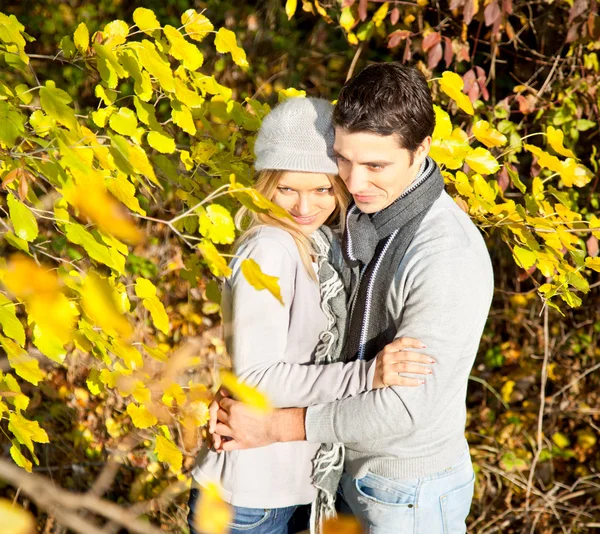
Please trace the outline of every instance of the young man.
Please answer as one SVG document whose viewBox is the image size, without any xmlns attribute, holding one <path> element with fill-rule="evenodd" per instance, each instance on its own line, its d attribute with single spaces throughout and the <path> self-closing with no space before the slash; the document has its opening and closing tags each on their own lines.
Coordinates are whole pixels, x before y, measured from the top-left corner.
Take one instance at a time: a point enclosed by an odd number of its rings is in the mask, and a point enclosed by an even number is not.
<svg viewBox="0 0 600 534">
<path fill-rule="evenodd" d="M 392 340 L 405 336 L 421 340 L 436 359 L 435 371 L 423 387 L 408 389 L 388 387 L 327 404 L 278 410 L 269 419 L 260 419 L 231 399 L 222 400 L 216 432 L 232 439 L 222 445 L 224 450 L 262 446 L 270 443 L 300 440 L 346 445 L 341 489 L 346 502 L 371 533 L 406 532 L 433 534 L 463 533 L 473 494 L 474 475 L 464 434 L 466 418 L 465 398 L 469 374 L 474 361 L 491 302 L 493 290 L 493 276 L 489 255 L 480 233 L 468 217 L 443 190 L 445 184 L 437 166 L 428 156 L 435 119 L 427 81 L 418 70 L 395 63 L 371 65 L 348 82 L 341 92 L 334 113 L 339 173 L 354 199 L 354 206 L 349 210 L 344 245 L 346 260 L 356 273 L 345 357 L 371 360 Z"/>
</svg>

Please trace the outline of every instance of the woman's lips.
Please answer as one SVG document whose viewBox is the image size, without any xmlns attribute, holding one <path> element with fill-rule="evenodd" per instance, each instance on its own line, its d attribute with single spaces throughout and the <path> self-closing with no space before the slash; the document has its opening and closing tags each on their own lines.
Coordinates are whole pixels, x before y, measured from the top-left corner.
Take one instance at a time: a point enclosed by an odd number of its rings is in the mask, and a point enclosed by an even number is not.
<svg viewBox="0 0 600 534">
<path fill-rule="evenodd" d="M 313 223 L 316 220 L 317 216 L 316 214 L 311 216 L 300 216 L 292 214 L 291 214 L 294 219 L 298 224 L 303 225 L 309 225 Z"/>
</svg>

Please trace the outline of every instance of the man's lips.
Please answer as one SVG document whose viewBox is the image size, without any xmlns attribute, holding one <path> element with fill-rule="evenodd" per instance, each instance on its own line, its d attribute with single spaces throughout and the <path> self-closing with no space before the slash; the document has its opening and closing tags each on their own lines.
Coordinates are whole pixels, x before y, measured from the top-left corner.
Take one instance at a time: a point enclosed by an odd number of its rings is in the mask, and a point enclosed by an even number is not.
<svg viewBox="0 0 600 534">
<path fill-rule="evenodd" d="M 294 219 L 298 224 L 303 225 L 309 225 L 313 223 L 316 219 L 317 218 L 317 214 L 310 216 L 300 216 L 292 214 L 291 214 Z"/>
<path fill-rule="evenodd" d="M 377 195 L 360 195 L 356 194 L 352 196 L 356 202 L 360 202 L 365 203 L 371 202 L 377 198 Z"/>
</svg>

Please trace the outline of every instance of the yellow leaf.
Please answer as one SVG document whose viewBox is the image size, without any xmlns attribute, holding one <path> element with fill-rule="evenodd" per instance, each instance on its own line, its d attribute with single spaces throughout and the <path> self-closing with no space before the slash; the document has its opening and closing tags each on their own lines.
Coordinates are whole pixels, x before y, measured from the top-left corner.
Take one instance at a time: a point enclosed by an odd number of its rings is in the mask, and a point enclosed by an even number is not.
<svg viewBox="0 0 600 534">
<path fill-rule="evenodd" d="M 248 64 L 245 51 L 237 45 L 235 33 L 232 31 L 224 28 L 220 28 L 217 33 L 215 40 L 215 46 L 218 52 L 223 53 L 231 53 L 233 61 L 238 65 L 242 67 L 248 67 Z"/>
<path fill-rule="evenodd" d="M 143 359 L 141 354 L 136 347 L 125 342 L 117 338 L 113 338 L 111 344 L 111 351 L 124 362 L 127 367 L 132 370 L 143 368 Z"/>
<path fill-rule="evenodd" d="M 46 269 L 37 265 L 33 260 L 21 254 L 16 254 L 11 256 L 5 270 L 2 281 L 9 291 L 21 300 L 28 300 L 34 297 L 38 297 L 42 296 L 49 299 L 54 299 L 60 292 L 58 280 L 54 270 Z"/>
<path fill-rule="evenodd" d="M 131 403 L 127 405 L 127 412 L 131 418 L 133 425 L 138 428 L 143 429 L 148 428 L 157 424 L 159 420 L 144 406 L 138 406 L 135 404 Z"/>
<path fill-rule="evenodd" d="M 346 7 L 342 9 L 339 21 L 341 27 L 347 32 L 349 32 L 355 24 L 356 22 L 352 13 L 352 7 Z"/>
<path fill-rule="evenodd" d="M 586 267 L 590 268 L 598 272 L 600 272 L 600 257 L 586 257 L 585 262 Z"/>
<path fill-rule="evenodd" d="M 281 294 L 277 277 L 271 276 L 264 273 L 257 262 L 250 258 L 241 261 L 241 271 L 247 281 L 257 290 L 267 290 L 283 305 L 284 303 Z"/>
<path fill-rule="evenodd" d="M 111 115 L 115 110 L 115 108 L 111 106 L 105 108 L 101 108 L 98 110 L 92 112 L 91 115 L 93 122 L 99 127 L 104 127 L 107 121 Z"/>
<path fill-rule="evenodd" d="M 174 152 L 176 147 L 175 142 L 171 137 L 165 134 L 156 131 L 152 131 L 148 133 L 147 138 L 148 144 L 153 148 L 162 153 L 166 154 L 170 154 Z"/>
<path fill-rule="evenodd" d="M 68 104 L 72 102 L 71 97 L 65 92 L 55 87 L 52 81 L 47 81 L 45 87 L 41 87 L 39 91 L 41 107 L 47 115 L 53 118 L 59 123 L 72 130 L 77 130 L 78 124 L 74 111 Z"/>
<path fill-rule="evenodd" d="M 118 133 L 123 135 L 132 136 L 136 136 L 136 129 L 138 125 L 136 114 L 130 109 L 122 107 L 118 111 L 117 113 L 113 113 L 110 117 L 109 124 L 112 129 Z"/>
<path fill-rule="evenodd" d="M 233 183 L 230 188 L 231 193 L 241 201 L 245 205 L 254 211 L 262 213 L 269 213 L 278 218 L 288 219 L 291 220 L 291 216 L 287 211 L 265 197 L 254 189 L 245 188 L 239 184 Z"/>
<path fill-rule="evenodd" d="M 14 229 L 17 236 L 22 239 L 29 242 L 34 240 L 38 235 L 38 225 L 35 217 L 29 208 L 15 197 L 15 195 L 9 193 L 7 196 L 7 203 L 9 208 L 10 218 L 13 224 Z"/>
<path fill-rule="evenodd" d="M 36 524 L 31 514 L 23 509 L 20 505 L 13 502 L 7 499 L 0 499 L 0 520 L 2 524 L 2 530 L 7 534 L 31 534 L 36 531 Z M 28 471 L 31 472 L 31 465 Z"/>
<path fill-rule="evenodd" d="M 12 412 L 9 417 L 9 423 L 8 428 L 15 436 L 19 443 L 25 445 L 33 454 L 33 442 L 42 443 L 49 443 L 48 436 L 45 430 L 40 427 L 38 422 L 29 420 L 19 413 L 15 412 Z"/>
<path fill-rule="evenodd" d="M 451 120 L 447 112 L 438 106 L 434 104 L 435 120 L 435 128 L 432 137 L 435 140 L 440 140 L 450 138 L 452 131 L 452 125 Z"/>
<path fill-rule="evenodd" d="M 25 457 L 22 453 L 19 446 L 18 447 L 14 440 L 9 452 L 15 463 L 20 467 L 24 468 L 27 472 L 32 473 L 32 462 Z M 28 534 L 30 534 L 35 531 L 33 529 L 25 531 Z M 0 512 L 0 517 L 4 518 L 2 512 Z"/>
<path fill-rule="evenodd" d="M 161 57 L 153 43 L 147 40 L 143 40 L 142 43 L 129 43 L 129 46 L 135 50 L 139 58 L 141 65 L 153 76 L 158 80 L 162 88 L 168 92 L 173 92 L 175 87 L 173 74 L 169 63 Z"/>
<path fill-rule="evenodd" d="M 513 250 L 513 256 L 519 266 L 526 270 L 533 266 L 536 261 L 536 253 L 528 249 L 516 245 Z"/>
<path fill-rule="evenodd" d="M 524 144 L 525 148 L 532 153 L 537 157 L 537 162 L 540 166 L 548 169 L 556 173 L 560 173 L 563 169 L 562 162 L 556 157 L 549 154 L 538 147 L 533 145 L 528 144 Z"/>
<path fill-rule="evenodd" d="M 181 17 L 181 21 L 184 26 L 188 36 L 197 41 L 202 41 L 208 34 L 214 30 L 214 27 L 208 18 L 203 15 L 198 13 L 193 9 L 188 9 Z"/>
<path fill-rule="evenodd" d="M 228 210 L 222 206 L 217 204 L 211 204 L 206 209 L 201 211 L 199 217 L 199 231 L 205 237 L 218 244 L 232 244 L 235 238 L 235 224 Z"/>
<path fill-rule="evenodd" d="M 484 144 L 489 148 L 494 147 L 499 147 L 505 145 L 507 142 L 507 138 L 497 130 L 491 127 L 487 121 L 479 120 L 473 125 L 473 133 L 477 140 Z"/>
<path fill-rule="evenodd" d="M 160 24 L 152 10 L 140 7 L 136 9 L 133 13 L 133 20 L 140 30 L 148 34 L 151 34 L 153 30 L 156 30 L 161 28 Z"/>
<path fill-rule="evenodd" d="M 193 44 L 188 42 L 178 30 L 171 26 L 167 25 L 163 30 L 171 46 L 169 52 L 173 57 L 181 61 L 184 67 L 190 70 L 196 70 L 202 66 L 203 62 L 203 56 L 199 49 Z"/>
<path fill-rule="evenodd" d="M 16 305 L 4 295 L 0 292 L 0 324 L 6 336 L 18 342 L 20 346 L 24 346 L 25 342 L 25 332 L 21 322 L 16 315 Z"/>
<path fill-rule="evenodd" d="M 374 14 L 372 18 L 372 21 L 378 26 L 382 23 L 387 15 L 389 8 L 389 2 L 384 2 L 377 10 Z"/>
<path fill-rule="evenodd" d="M 218 486 L 213 482 L 202 487 L 198 508 L 195 515 L 195 526 L 198 531 L 204 534 L 227 534 L 229 531 L 229 526 L 233 518 L 233 510 L 231 506 L 222 500 Z"/>
<path fill-rule="evenodd" d="M 142 215 L 146 215 L 146 212 L 140 207 L 139 200 L 135 197 L 136 189 L 134 185 L 128 180 L 126 176 L 121 173 L 116 173 L 116 175 L 106 178 L 105 183 L 106 187 L 114 196 L 131 210 Z"/>
<path fill-rule="evenodd" d="M 200 401 L 190 403 L 185 411 L 185 415 L 183 419 L 182 423 L 189 431 L 206 425 L 209 419 L 209 408 L 207 402 Z"/>
<path fill-rule="evenodd" d="M 495 173 L 499 170 L 500 166 L 496 159 L 488 150 L 481 147 L 478 147 L 466 156 L 465 160 L 472 170 L 480 174 L 486 175 Z"/>
<path fill-rule="evenodd" d="M 202 242 L 197 245 L 204 258 L 213 274 L 218 277 L 224 276 L 228 278 L 231 274 L 231 269 L 227 264 L 226 260 L 220 254 L 212 242 L 203 238 Z"/>
<path fill-rule="evenodd" d="M 156 296 L 156 286 L 150 281 L 141 277 L 136 279 L 135 291 L 136 295 L 140 298 L 151 298 Z"/>
<path fill-rule="evenodd" d="M 164 391 L 162 398 L 162 402 L 169 407 L 173 407 L 173 401 L 175 401 L 177 405 L 181 407 L 186 401 L 186 396 L 181 386 L 177 382 L 172 382 Z"/>
<path fill-rule="evenodd" d="M 195 135 L 197 130 L 195 125 L 191 111 L 188 107 L 176 101 L 172 101 L 171 104 L 173 110 L 172 113 L 172 117 L 174 124 L 178 125 L 182 130 L 191 135 Z"/>
<path fill-rule="evenodd" d="M 473 176 L 473 187 L 475 194 L 479 196 L 482 200 L 489 203 L 493 203 L 496 197 L 496 191 L 481 175 L 477 174 Z"/>
<path fill-rule="evenodd" d="M 507 380 L 504 384 L 501 389 L 501 395 L 503 400 L 507 403 L 509 403 L 512 395 L 512 393 L 516 384 L 515 381 L 511 380 Z"/>
<path fill-rule="evenodd" d="M 143 234 L 134 224 L 122 204 L 113 197 L 102 187 L 89 186 L 85 187 L 76 186 L 70 190 L 64 189 L 63 193 L 68 202 L 77 208 L 81 214 L 91 222 L 97 225 L 99 229 L 117 238 L 132 244 L 140 243 L 143 238 Z"/>
<path fill-rule="evenodd" d="M 169 319 L 163 304 L 159 301 L 157 297 L 152 298 L 146 298 L 142 300 L 143 306 L 150 312 L 154 325 L 165 334 L 169 334 Z"/>
<path fill-rule="evenodd" d="M 294 15 L 296 11 L 297 7 L 297 0 L 287 0 L 285 6 L 285 10 L 288 20 L 290 20 Z"/>
<path fill-rule="evenodd" d="M 93 324 L 99 326 L 109 335 L 128 338 L 132 333 L 132 328 L 129 322 L 119 310 L 116 301 L 115 291 L 111 287 L 107 281 L 92 273 L 89 273 L 85 280 L 81 292 L 81 304 L 83 309 Z"/>
<path fill-rule="evenodd" d="M 291 98 L 298 97 L 306 97 L 306 91 L 302 90 L 298 90 L 294 88 L 281 89 L 283 90 L 278 91 L 278 102 L 283 102 Z"/>
<path fill-rule="evenodd" d="M 178 100 L 186 105 L 191 108 L 196 108 L 200 107 L 204 104 L 205 100 L 203 97 L 194 91 L 190 90 L 181 80 L 175 78 L 175 94 Z"/>
<path fill-rule="evenodd" d="M 28 354 L 29 353 L 11 339 L 0 336 L 0 344 L 6 353 L 8 358 L 8 362 L 17 375 L 36 386 L 44 379 L 44 374 L 40 369 L 38 360 Z"/>
<path fill-rule="evenodd" d="M 115 20 L 105 25 L 103 32 L 102 32 L 105 38 L 104 45 L 114 47 L 124 43 L 129 32 L 127 23 L 121 20 Z"/>
<path fill-rule="evenodd" d="M 444 71 L 439 82 L 441 90 L 451 98 L 456 101 L 460 109 L 461 109 L 470 115 L 474 115 L 474 110 L 471 102 L 468 96 L 462 92 L 464 85 L 462 78 L 458 74 L 448 71 Z"/>
<path fill-rule="evenodd" d="M 172 471 L 176 473 L 180 472 L 182 467 L 183 455 L 177 446 L 169 439 L 161 435 L 157 435 L 155 450 L 159 461 L 168 463 Z"/>
<path fill-rule="evenodd" d="M 570 187 L 574 186 L 579 187 L 583 187 L 591 181 L 592 175 L 590 171 L 585 167 L 576 163 L 573 159 L 570 158 L 561 163 L 561 169 L 559 172 L 561 178 L 565 186 Z"/>
<path fill-rule="evenodd" d="M 552 126 L 548 126 L 546 132 L 547 140 L 550 145 L 556 152 L 565 157 L 570 158 L 576 158 L 575 154 L 571 150 L 564 147 L 563 142 L 564 138 L 564 134 L 562 130 L 556 129 Z"/>
<path fill-rule="evenodd" d="M 254 388 L 238 380 L 238 378 L 232 373 L 228 371 L 222 370 L 220 375 L 222 384 L 235 398 L 251 407 L 255 408 L 261 412 L 267 413 L 272 410 L 272 405 L 265 395 Z"/>
<path fill-rule="evenodd" d="M 337 517 L 328 519 L 324 521 L 322 529 L 322 534 L 362 534 L 363 531 L 359 522 L 355 517 L 351 516 L 338 515 Z"/>
<path fill-rule="evenodd" d="M 76 47 L 82 54 L 86 54 L 89 47 L 89 31 L 85 23 L 81 22 L 78 26 L 74 34 L 74 43 Z"/>
<path fill-rule="evenodd" d="M 354 32 L 349 32 L 347 35 L 348 42 L 352 45 L 358 45 L 359 41 L 358 37 L 357 36 Z"/>
</svg>

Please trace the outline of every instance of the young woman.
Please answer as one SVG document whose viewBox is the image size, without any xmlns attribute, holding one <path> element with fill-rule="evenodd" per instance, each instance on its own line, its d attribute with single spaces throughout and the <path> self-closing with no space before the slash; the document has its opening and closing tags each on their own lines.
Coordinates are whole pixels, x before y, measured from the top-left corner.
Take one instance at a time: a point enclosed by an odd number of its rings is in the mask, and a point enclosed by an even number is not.
<svg viewBox="0 0 600 534">
<path fill-rule="evenodd" d="M 289 213 L 289 220 L 241 210 L 237 220 L 249 219 L 249 225 L 238 243 L 235 259 L 231 262 L 232 274 L 223 287 L 222 308 L 225 340 L 236 376 L 266 394 L 276 407 L 306 406 L 328 402 L 386 385 L 420 386 L 421 380 L 399 376 L 397 362 L 408 362 L 406 372 L 425 375 L 430 371 L 421 364 L 431 363 L 428 356 L 410 352 L 397 352 L 396 367 L 357 361 L 345 363 L 337 361 L 345 336 L 346 294 L 342 276 L 343 261 L 339 245 L 328 225 L 339 228 L 350 198 L 338 175 L 333 150 L 332 105 L 323 99 L 294 98 L 276 107 L 264 120 L 255 144 L 257 179 L 255 188 Z M 199 456 L 193 476 L 197 485 L 220 482 L 223 498 L 234 506 L 234 519 L 230 526 L 231 531 L 258 534 L 288 534 L 290 519 L 297 507 L 314 502 L 317 492 L 312 483 L 313 460 L 320 446 L 305 442 L 291 442 L 254 449 L 219 453 L 205 445 Z M 257 291 L 245 279 L 240 269 L 241 262 L 248 258 L 255 260 L 265 273 L 278 278 L 283 304 L 267 291 Z M 190 528 L 194 534 L 194 512 L 200 492 L 195 487 L 190 496 Z"/>
</svg>

